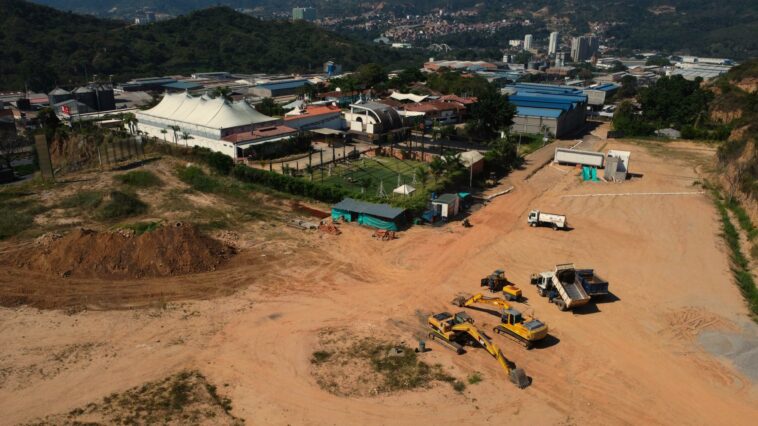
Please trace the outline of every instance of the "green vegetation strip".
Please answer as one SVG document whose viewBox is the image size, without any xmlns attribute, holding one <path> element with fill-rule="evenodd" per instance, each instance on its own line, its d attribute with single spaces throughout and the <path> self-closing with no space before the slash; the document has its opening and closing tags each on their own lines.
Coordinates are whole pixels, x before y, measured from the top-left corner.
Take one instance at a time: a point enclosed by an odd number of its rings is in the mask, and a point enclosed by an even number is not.
<svg viewBox="0 0 758 426">
<path fill-rule="evenodd" d="M 738 230 L 732 223 L 729 216 L 727 204 L 722 200 L 719 192 L 713 189 L 713 194 L 714 202 L 721 216 L 723 232 L 723 237 L 729 247 L 732 266 L 732 270 L 735 280 L 747 302 L 754 321 L 758 322 L 758 292 L 748 259 L 742 253 Z"/>
<path fill-rule="evenodd" d="M 134 187 L 141 188 L 156 187 L 162 184 L 161 180 L 153 173 L 149 171 L 139 170 L 135 170 L 115 177 L 122 184 Z"/>
</svg>

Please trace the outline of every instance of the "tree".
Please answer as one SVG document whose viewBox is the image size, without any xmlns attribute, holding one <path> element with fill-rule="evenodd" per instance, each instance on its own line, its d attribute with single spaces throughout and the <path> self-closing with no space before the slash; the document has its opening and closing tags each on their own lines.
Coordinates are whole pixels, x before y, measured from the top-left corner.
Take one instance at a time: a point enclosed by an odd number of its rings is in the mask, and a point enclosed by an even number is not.
<svg viewBox="0 0 758 426">
<path fill-rule="evenodd" d="M 211 93 L 211 96 L 215 98 L 219 97 L 227 101 L 232 101 L 232 96 L 231 98 L 232 93 L 231 89 L 227 86 L 218 86 L 220 87 L 216 87 Z"/>
<path fill-rule="evenodd" d="M 434 157 L 429 164 L 429 169 L 433 176 L 436 184 L 439 177 L 444 173 L 445 169 L 445 165 L 443 161 L 440 157 Z"/>
<path fill-rule="evenodd" d="M 178 132 L 180 131 L 180 127 L 175 125 L 169 125 L 168 128 L 170 128 L 172 130 L 175 144 L 178 144 L 178 140 L 177 133 Z"/>
<path fill-rule="evenodd" d="M 256 107 L 256 109 L 263 114 L 270 116 L 277 116 L 283 114 L 283 110 L 281 106 L 276 103 L 273 98 L 267 97 L 262 99 L 260 103 Z"/>
<path fill-rule="evenodd" d="M 645 65 L 650 66 L 670 66 L 671 62 L 665 57 L 656 55 L 657 56 L 652 56 L 647 59 Z"/>
<path fill-rule="evenodd" d="M 513 124 L 513 118 L 516 111 L 514 105 L 509 102 L 507 97 L 493 89 L 487 92 L 478 98 L 478 102 L 472 105 L 470 117 L 467 128 L 474 133 L 486 138 L 491 138 L 499 134 L 499 132 L 508 128 Z"/>
<path fill-rule="evenodd" d="M 182 138 L 185 142 L 185 146 L 188 146 L 188 140 L 191 139 L 192 139 L 192 137 L 188 132 L 184 131 L 182 133 Z"/>
<path fill-rule="evenodd" d="M 420 184 L 422 187 L 426 185 L 427 180 L 428 176 L 428 171 L 424 166 L 418 165 L 414 171 L 414 175 L 418 184 Z"/>
<path fill-rule="evenodd" d="M 387 72 L 384 69 L 382 65 L 375 63 L 368 63 L 358 67 L 356 74 L 357 82 L 364 85 L 366 87 L 373 87 L 388 80 Z"/>
<path fill-rule="evenodd" d="M 519 155 L 517 149 L 517 143 L 511 132 L 506 132 L 504 137 L 493 140 L 488 144 L 489 150 L 485 154 L 485 161 L 489 170 L 499 174 L 503 174 L 521 165 L 522 159 Z"/>
<path fill-rule="evenodd" d="M 626 136 L 646 136 L 652 134 L 655 129 L 644 121 L 641 115 L 637 114 L 634 105 L 628 100 L 620 103 L 615 112 L 612 123 L 614 130 L 621 132 Z"/>
<path fill-rule="evenodd" d="M 659 128 L 672 126 L 680 129 L 685 125 L 693 125 L 700 116 L 707 113 L 709 103 L 713 98 L 713 93 L 701 88 L 702 79 L 698 78 L 694 81 L 687 80 L 679 75 L 669 77 L 667 76 L 659 79 L 655 84 L 648 88 L 644 88 L 639 91 L 638 98 L 642 108 L 643 119 Z"/>
<path fill-rule="evenodd" d="M 131 113 L 126 113 L 124 114 L 123 115 L 123 122 L 127 125 L 129 133 L 132 135 L 134 135 L 136 127 L 137 121 L 135 114 Z"/>
<path fill-rule="evenodd" d="M 629 69 L 620 61 L 616 60 L 611 63 L 613 65 L 610 69 L 611 72 L 617 72 L 626 71 Z"/>
<path fill-rule="evenodd" d="M 168 131 L 165 129 L 161 129 L 160 131 L 163 135 L 164 142 L 166 142 L 166 135 Z"/>
<path fill-rule="evenodd" d="M 637 78 L 631 75 L 626 75 L 620 81 L 621 85 L 616 94 L 617 98 L 621 99 L 634 97 L 637 93 Z"/>
</svg>

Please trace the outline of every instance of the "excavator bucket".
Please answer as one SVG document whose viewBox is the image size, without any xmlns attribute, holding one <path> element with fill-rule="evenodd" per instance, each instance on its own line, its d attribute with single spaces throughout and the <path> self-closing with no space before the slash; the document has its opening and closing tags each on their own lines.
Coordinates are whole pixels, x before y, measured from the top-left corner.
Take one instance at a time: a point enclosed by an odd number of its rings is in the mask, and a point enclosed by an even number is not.
<svg viewBox="0 0 758 426">
<path fill-rule="evenodd" d="M 530 380 L 522 368 L 515 368 L 510 371 L 509 376 L 511 382 L 515 384 L 518 388 L 523 389 L 530 385 Z"/>
<path fill-rule="evenodd" d="M 458 296 L 451 301 L 452 304 L 459 307 L 463 307 L 467 299 L 467 297 L 463 296 Z"/>
</svg>

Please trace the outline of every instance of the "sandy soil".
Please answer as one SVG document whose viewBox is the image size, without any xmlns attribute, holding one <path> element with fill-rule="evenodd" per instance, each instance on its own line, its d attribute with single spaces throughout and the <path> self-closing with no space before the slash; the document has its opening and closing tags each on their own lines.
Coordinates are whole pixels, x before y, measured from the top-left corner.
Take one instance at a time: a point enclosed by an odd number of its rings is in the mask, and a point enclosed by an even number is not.
<svg viewBox="0 0 758 426">
<path fill-rule="evenodd" d="M 621 184 L 580 182 L 575 169 L 548 165 L 533 173 L 551 154 L 551 147 L 533 154 L 527 168 L 512 174 L 499 190 L 514 185 L 514 190 L 471 215 L 472 228 L 464 229 L 457 222 L 442 228 L 415 227 L 389 242 L 374 241 L 369 229 L 344 225 L 340 237 L 304 231 L 298 244 L 279 248 L 273 262 L 261 262 L 261 248 L 276 241 L 258 241 L 256 250 L 242 250 L 227 266 L 213 272 L 147 282 L 172 290 L 188 283 L 241 290 L 212 299 L 169 303 L 159 307 L 134 310 L 85 311 L 74 314 L 25 307 L 0 310 L 0 419 L 9 424 L 67 411 L 183 369 L 199 369 L 233 404 L 232 414 L 251 424 L 504 424 L 752 424 L 758 413 L 758 388 L 744 371 L 757 366 L 731 363 L 727 351 L 716 357 L 702 347 L 698 335 L 755 336 L 756 328 L 732 279 L 714 208 L 706 195 L 698 194 L 696 165 L 714 155 L 711 150 L 682 143 L 651 149 L 614 141 L 588 140 L 588 144 L 632 151 L 631 169 L 642 176 Z M 504 337 L 493 338 L 507 356 L 534 379 L 531 387 L 521 391 L 509 383 L 497 363 L 482 350 L 473 349 L 461 357 L 429 342 L 432 351 L 419 356 L 428 364 L 441 363 L 448 373 L 461 379 L 478 370 L 485 379 L 460 394 L 444 383 L 422 390 L 372 397 L 339 397 L 320 388 L 313 374 L 312 353 L 318 346 L 319 331 L 327 327 L 347 328 L 357 335 L 400 336 L 409 346 L 425 335 L 424 320 L 429 313 L 455 309 L 448 303 L 456 293 L 477 291 L 479 278 L 497 268 L 505 268 L 509 279 L 521 286 L 528 301 L 517 305 L 548 324 L 555 344 L 528 351 Z M 576 312 L 559 312 L 528 285 L 529 275 L 567 261 L 593 269 L 610 282 L 614 299 Z M 572 232 L 527 227 L 525 214 L 533 207 L 567 214 Z M 41 280 L 16 270 L 0 271 L 0 283 L 26 279 L 31 292 Z M 497 319 L 485 312 L 469 311 L 480 325 L 490 328 Z M 632 195 L 657 192 L 694 192 L 686 195 Z M 48 288 L 64 284 L 59 280 L 47 280 Z M 565 196 L 622 193 L 630 195 Z"/>
</svg>

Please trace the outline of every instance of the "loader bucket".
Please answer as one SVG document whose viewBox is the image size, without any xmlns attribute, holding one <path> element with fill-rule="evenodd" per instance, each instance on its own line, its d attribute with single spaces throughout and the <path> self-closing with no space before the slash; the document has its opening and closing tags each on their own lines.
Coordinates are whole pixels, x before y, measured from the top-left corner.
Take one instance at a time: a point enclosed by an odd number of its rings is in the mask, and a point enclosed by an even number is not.
<svg viewBox="0 0 758 426">
<path fill-rule="evenodd" d="M 530 379 L 522 368 L 516 368 L 511 370 L 509 375 L 510 381 L 518 387 L 518 388 L 523 389 L 530 385 Z"/>
</svg>

